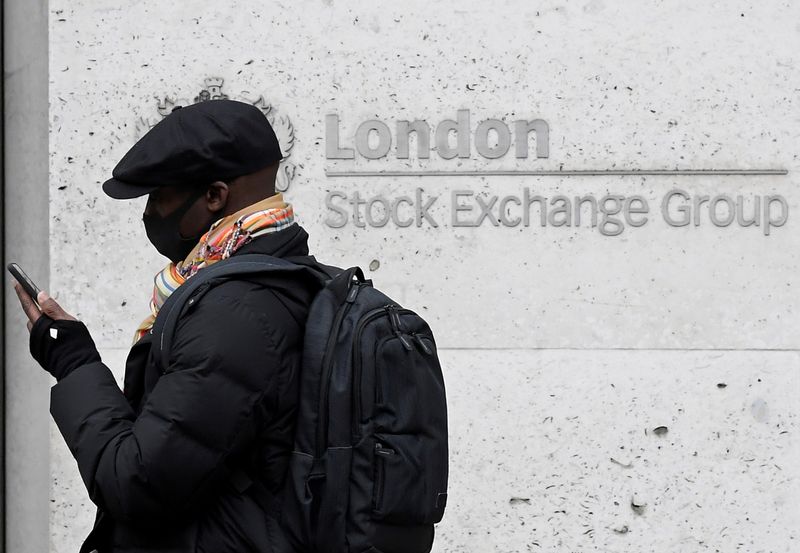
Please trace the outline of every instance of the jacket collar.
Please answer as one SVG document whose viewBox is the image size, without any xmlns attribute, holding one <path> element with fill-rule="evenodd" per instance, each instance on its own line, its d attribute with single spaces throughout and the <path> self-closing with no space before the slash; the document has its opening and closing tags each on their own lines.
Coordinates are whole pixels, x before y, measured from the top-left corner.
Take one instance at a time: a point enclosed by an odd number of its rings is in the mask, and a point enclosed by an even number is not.
<svg viewBox="0 0 800 553">
<path fill-rule="evenodd" d="M 281 258 L 301 257 L 309 255 L 308 242 L 309 235 L 299 224 L 295 223 L 288 227 L 277 232 L 262 235 L 255 238 L 250 242 L 241 247 L 232 254 L 233 256 L 243 254 L 266 254 Z"/>
</svg>

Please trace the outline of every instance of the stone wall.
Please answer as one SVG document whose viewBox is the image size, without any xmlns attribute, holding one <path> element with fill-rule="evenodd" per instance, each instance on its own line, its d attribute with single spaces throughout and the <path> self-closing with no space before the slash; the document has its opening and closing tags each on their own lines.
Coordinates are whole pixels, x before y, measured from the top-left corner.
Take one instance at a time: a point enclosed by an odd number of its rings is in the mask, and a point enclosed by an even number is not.
<svg viewBox="0 0 800 553">
<path fill-rule="evenodd" d="M 157 1 L 51 0 L 49 8 L 50 56 L 50 288 L 64 306 L 88 323 L 108 364 L 120 375 L 133 330 L 146 313 L 152 276 L 165 262 L 147 243 L 140 220 L 144 199 L 118 203 L 102 195 L 100 184 L 135 140 L 174 105 L 222 95 L 250 100 L 263 108 L 279 131 L 287 157 L 280 183 L 312 238 L 313 253 L 329 264 L 362 265 L 379 286 L 429 320 L 439 342 L 448 386 L 452 445 L 450 505 L 438 531 L 437 552 L 579 551 L 792 551 L 798 529 L 798 407 L 800 344 L 798 141 L 800 7 L 790 2 L 589 1 L 561 2 L 352 2 Z M 94 516 L 73 461 L 54 428 L 51 433 L 51 552 L 76 551 Z"/>
</svg>

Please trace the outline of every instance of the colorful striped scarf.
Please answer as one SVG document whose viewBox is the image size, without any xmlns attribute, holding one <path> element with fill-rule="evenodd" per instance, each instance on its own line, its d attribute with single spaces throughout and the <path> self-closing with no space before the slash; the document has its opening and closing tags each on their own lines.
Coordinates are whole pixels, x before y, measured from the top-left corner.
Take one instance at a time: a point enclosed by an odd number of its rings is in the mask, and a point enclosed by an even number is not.
<svg viewBox="0 0 800 553">
<path fill-rule="evenodd" d="M 284 201 L 280 193 L 249 206 L 215 222 L 183 261 L 169 264 L 154 277 L 154 288 L 150 303 L 151 314 L 137 327 L 134 339 L 134 344 L 151 330 L 158 312 L 171 293 L 200 270 L 221 260 L 226 259 L 242 246 L 258 236 L 279 231 L 291 225 L 294 221 L 293 207 Z"/>
</svg>

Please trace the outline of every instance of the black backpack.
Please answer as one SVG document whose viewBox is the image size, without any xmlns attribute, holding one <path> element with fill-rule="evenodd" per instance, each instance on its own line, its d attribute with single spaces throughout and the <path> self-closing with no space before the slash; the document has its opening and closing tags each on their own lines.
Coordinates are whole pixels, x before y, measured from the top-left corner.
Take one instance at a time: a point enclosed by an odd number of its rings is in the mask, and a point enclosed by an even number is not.
<svg viewBox="0 0 800 553">
<path fill-rule="evenodd" d="M 281 526 L 296 550 L 305 553 L 428 553 L 433 545 L 434 524 L 442 519 L 447 497 L 448 463 L 447 415 L 444 383 L 432 332 L 423 319 L 376 290 L 358 267 L 342 271 L 312 261 L 303 265 L 262 254 L 241 254 L 207 267 L 179 287 L 163 306 L 153 330 L 156 353 L 166 363 L 173 334 L 184 308 L 198 299 L 203 289 L 236 276 L 256 273 L 306 271 L 314 274 L 323 286 L 312 302 L 306 327 L 295 442 L 283 491 Z"/>
</svg>

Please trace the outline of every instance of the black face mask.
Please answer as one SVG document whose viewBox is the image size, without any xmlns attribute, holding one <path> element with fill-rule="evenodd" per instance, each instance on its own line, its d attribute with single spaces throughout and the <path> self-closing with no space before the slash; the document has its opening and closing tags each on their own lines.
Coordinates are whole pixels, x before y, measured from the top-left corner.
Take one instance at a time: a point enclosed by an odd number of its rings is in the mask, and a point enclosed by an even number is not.
<svg viewBox="0 0 800 553">
<path fill-rule="evenodd" d="M 159 216 L 153 209 L 150 214 L 145 213 L 142 218 L 148 238 L 158 251 L 174 263 L 184 260 L 213 222 L 211 219 L 200 233 L 191 237 L 183 237 L 179 231 L 180 223 L 184 216 L 199 198 L 207 191 L 202 187 L 187 198 L 185 202 L 169 215 Z"/>
</svg>

